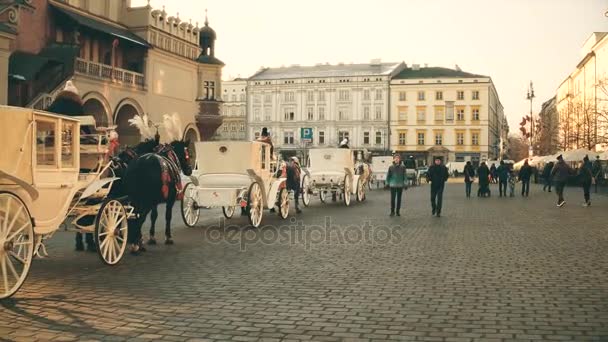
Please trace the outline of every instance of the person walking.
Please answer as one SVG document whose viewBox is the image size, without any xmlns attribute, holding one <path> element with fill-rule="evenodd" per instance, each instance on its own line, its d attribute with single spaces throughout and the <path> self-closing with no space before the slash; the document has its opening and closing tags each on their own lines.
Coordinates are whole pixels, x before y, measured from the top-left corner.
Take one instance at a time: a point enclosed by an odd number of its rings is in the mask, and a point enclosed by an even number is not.
<svg viewBox="0 0 608 342">
<path fill-rule="evenodd" d="M 517 178 L 514 171 L 511 169 L 509 169 L 508 183 L 509 185 L 509 197 L 514 197 L 515 195 L 515 191 L 517 180 Z"/>
<path fill-rule="evenodd" d="M 433 165 L 428 169 L 427 177 L 431 183 L 431 197 L 432 215 L 441 216 L 442 204 L 442 200 L 445 183 L 449 177 L 449 173 L 447 167 L 442 164 L 442 160 L 440 158 L 436 158 Z"/>
<path fill-rule="evenodd" d="M 587 155 L 583 158 L 583 163 L 579 171 L 579 177 L 581 181 L 583 189 L 584 195 L 584 201 L 583 206 L 588 208 L 591 204 L 590 197 L 590 190 L 593 178 L 592 165 Z"/>
<path fill-rule="evenodd" d="M 528 197 L 529 193 L 530 184 L 530 180 L 532 175 L 532 169 L 528 163 L 528 160 L 526 159 L 523 166 L 521 168 L 519 172 L 519 179 L 522 183 L 522 190 L 521 192 L 522 196 Z"/>
<path fill-rule="evenodd" d="M 288 191 L 293 191 L 296 213 L 300 213 L 302 212 L 299 206 L 300 188 L 300 180 L 301 172 L 299 160 L 297 157 L 294 156 L 290 158 L 290 162 L 286 168 L 286 186 Z"/>
<path fill-rule="evenodd" d="M 600 160 L 600 156 L 598 155 L 597 154 L 596 159 L 593 163 L 592 167 L 594 190 L 596 194 L 598 191 L 598 184 L 603 178 L 603 168 Z"/>
<path fill-rule="evenodd" d="M 555 185 L 556 192 L 558 197 L 557 207 L 561 207 L 565 204 L 565 200 L 563 195 L 565 186 L 569 178 L 572 173 L 572 169 L 570 167 L 563 159 L 562 154 L 557 157 L 558 162 L 554 166 L 551 172 L 551 176 Z"/>
<path fill-rule="evenodd" d="M 543 187 L 543 191 L 546 191 L 551 192 L 552 185 L 551 172 L 552 168 L 553 170 L 554 163 L 550 160 L 544 167 L 542 174 L 543 179 L 544 183 Z"/>
<path fill-rule="evenodd" d="M 490 183 L 495 184 L 493 183 L 497 183 L 497 169 L 494 163 L 493 162 L 490 168 Z"/>
<path fill-rule="evenodd" d="M 499 196 L 502 197 L 504 196 L 507 197 L 507 187 L 509 175 L 509 170 L 507 166 L 505 164 L 503 160 L 501 160 L 499 166 L 496 171 L 498 177 L 499 187 Z"/>
<path fill-rule="evenodd" d="M 472 183 L 474 182 L 475 172 L 473 167 L 470 161 L 467 161 L 465 167 L 464 166 L 465 187 L 466 197 L 469 198 L 471 197 L 471 193 Z"/>
<path fill-rule="evenodd" d="M 480 197 L 485 197 L 486 195 L 490 196 L 489 183 L 489 179 L 490 171 L 485 162 L 482 162 L 477 171 L 478 179 L 479 177 L 478 184 L 478 192 L 477 196 Z"/>
<path fill-rule="evenodd" d="M 406 181 L 406 169 L 404 165 L 402 165 L 400 155 L 396 153 L 393 158 L 393 164 L 389 168 L 388 173 L 387 171 L 386 181 L 390 188 L 391 203 L 391 207 L 390 216 L 400 216 L 400 211 L 402 198 L 402 194 Z"/>
</svg>

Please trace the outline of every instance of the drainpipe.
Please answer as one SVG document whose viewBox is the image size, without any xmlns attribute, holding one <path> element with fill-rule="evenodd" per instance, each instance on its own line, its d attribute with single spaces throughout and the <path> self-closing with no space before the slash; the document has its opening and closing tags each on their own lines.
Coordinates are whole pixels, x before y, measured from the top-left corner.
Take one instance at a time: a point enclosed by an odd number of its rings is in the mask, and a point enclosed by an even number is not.
<svg viewBox="0 0 608 342">
<path fill-rule="evenodd" d="M 391 122 L 390 124 L 391 116 L 391 85 L 390 85 L 392 77 L 389 75 L 388 83 L 387 108 L 387 124 L 386 145 L 385 150 L 383 154 L 387 153 L 388 150 L 390 150 L 391 132 Z"/>
</svg>

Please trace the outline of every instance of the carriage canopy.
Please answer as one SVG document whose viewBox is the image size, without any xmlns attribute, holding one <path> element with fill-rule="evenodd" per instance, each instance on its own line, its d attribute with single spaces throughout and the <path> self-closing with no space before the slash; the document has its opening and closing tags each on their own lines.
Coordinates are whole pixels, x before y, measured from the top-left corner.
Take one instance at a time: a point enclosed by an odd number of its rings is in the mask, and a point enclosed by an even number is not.
<svg viewBox="0 0 608 342">
<path fill-rule="evenodd" d="M 247 169 L 252 169 L 257 172 L 266 171 L 270 172 L 270 145 L 260 142 L 255 141 L 251 142 L 243 141 L 225 141 L 223 142 L 199 142 L 195 143 L 195 147 L 197 159 L 198 171 L 201 175 L 208 174 L 247 174 Z"/>
<path fill-rule="evenodd" d="M 333 171 L 344 171 L 344 168 L 353 169 L 354 165 L 352 151 L 349 149 L 344 149 L 338 148 L 332 149 L 326 148 L 328 149 L 311 149 L 309 152 L 309 156 L 310 168 L 314 170 Z"/>
</svg>

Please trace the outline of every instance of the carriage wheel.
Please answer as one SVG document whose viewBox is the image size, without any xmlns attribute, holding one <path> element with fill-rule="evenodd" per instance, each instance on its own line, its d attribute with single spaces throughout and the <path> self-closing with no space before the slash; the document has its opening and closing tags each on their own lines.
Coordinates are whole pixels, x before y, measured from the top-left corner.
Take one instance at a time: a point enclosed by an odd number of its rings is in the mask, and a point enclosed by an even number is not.
<svg viewBox="0 0 608 342">
<path fill-rule="evenodd" d="M 364 183 L 360 177 L 358 180 L 356 196 L 356 200 L 359 202 L 361 202 L 365 200 L 365 181 Z"/>
<path fill-rule="evenodd" d="M 236 208 L 236 206 L 231 206 L 227 207 L 222 207 L 223 215 L 224 213 L 225 218 L 230 219 L 232 218 L 235 212 Z"/>
<path fill-rule="evenodd" d="M 319 193 L 319 197 L 321 202 L 324 203 L 326 202 L 326 194 L 325 190 L 320 190 Z"/>
<path fill-rule="evenodd" d="M 102 205 L 97 215 L 95 222 L 95 242 L 98 247 L 98 253 L 102 261 L 108 265 L 115 265 L 119 263 L 123 255 L 127 245 L 128 223 L 128 215 L 123 205 L 117 200 L 111 199 L 105 201 Z"/>
<path fill-rule="evenodd" d="M 288 217 L 289 213 L 289 193 L 286 188 L 282 188 L 279 193 L 279 214 L 282 219 L 286 219 Z"/>
<path fill-rule="evenodd" d="M 304 206 L 308 207 L 310 203 L 310 183 L 308 175 L 305 175 L 302 182 L 302 201 L 304 205 Z"/>
<path fill-rule="evenodd" d="M 26 206 L 20 198 L 14 194 L 7 192 L 0 192 L 0 299 L 8 298 L 17 292 L 27 278 L 31 264 L 34 252 L 34 231 L 30 214 Z"/>
<path fill-rule="evenodd" d="M 257 182 L 253 182 L 250 187 L 248 192 L 247 199 L 247 206 L 249 215 L 249 219 L 250 223 L 254 228 L 258 228 L 261 223 L 263 215 L 263 196 L 261 186 Z"/>
<path fill-rule="evenodd" d="M 350 176 L 346 175 L 344 179 L 344 185 L 343 189 L 344 203 L 346 206 L 350 206 L 351 196 L 351 191 L 352 181 Z"/>
<path fill-rule="evenodd" d="M 183 197 L 181 201 L 181 212 L 184 223 L 187 227 L 193 227 L 198 221 L 200 214 L 200 208 L 197 202 L 197 192 L 194 183 L 188 183 L 185 187 L 183 191 Z"/>
</svg>

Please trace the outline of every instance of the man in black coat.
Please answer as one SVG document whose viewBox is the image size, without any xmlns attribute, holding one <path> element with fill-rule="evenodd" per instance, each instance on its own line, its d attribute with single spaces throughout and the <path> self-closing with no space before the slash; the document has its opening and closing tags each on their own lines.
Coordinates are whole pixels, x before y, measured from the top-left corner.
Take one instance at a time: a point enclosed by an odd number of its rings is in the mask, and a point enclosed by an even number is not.
<svg viewBox="0 0 608 342">
<path fill-rule="evenodd" d="M 553 168 L 554 164 L 552 161 L 548 163 L 547 163 L 544 168 L 542 174 L 542 175 L 544 182 L 543 191 L 546 191 L 551 192 L 552 186 L 552 181 L 551 172 Z"/>
<path fill-rule="evenodd" d="M 499 166 L 496 171 L 499 183 L 499 196 L 502 197 L 504 193 L 505 198 L 507 195 L 507 186 L 509 174 L 509 170 L 507 166 L 505 164 L 503 160 L 501 160 Z"/>
<path fill-rule="evenodd" d="M 565 200 L 563 194 L 566 183 L 569 179 L 572 173 L 572 169 L 568 165 L 563 159 L 562 155 L 557 157 L 558 162 L 554 166 L 551 172 L 551 176 L 555 184 L 556 190 L 558 197 L 557 207 L 561 207 L 565 204 Z"/>
<path fill-rule="evenodd" d="M 471 193 L 471 189 L 473 181 L 474 183 L 475 172 L 473 167 L 470 161 L 467 161 L 465 166 L 464 169 L 465 185 L 465 189 L 466 197 L 470 199 Z"/>
<path fill-rule="evenodd" d="M 528 197 L 529 193 L 530 181 L 532 174 L 532 169 L 528 163 L 528 160 L 526 159 L 523 166 L 521 168 L 519 172 L 519 179 L 522 183 L 522 193 L 521 191 L 522 196 Z"/>
<path fill-rule="evenodd" d="M 427 178 L 431 183 L 431 195 L 432 215 L 437 215 L 435 216 L 440 217 L 442 208 L 442 200 L 445 183 L 449 177 L 449 173 L 447 167 L 442 164 L 442 159 L 436 158 L 433 165 L 428 169 Z"/>
<path fill-rule="evenodd" d="M 489 195 L 490 194 L 489 187 L 489 179 L 490 171 L 486 163 L 482 162 L 478 169 L 477 173 L 478 175 L 479 181 L 478 197 L 483 196 Z"/>
<path fill-rule="evenodd" d="M 299 206 L 300 188 L 300 175 L 301 171 L 298 158 L 294 156 L 295 157 L 291 157 L 290 162 L 287 166 L 286 171 L 286 184 L 287 190 L 292 190 L 294 193 L 294 198 L 296 213 L 301 213 L 301 210 Z"/>
</svg>

